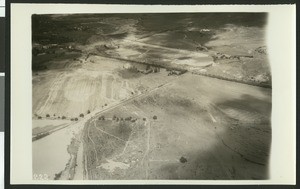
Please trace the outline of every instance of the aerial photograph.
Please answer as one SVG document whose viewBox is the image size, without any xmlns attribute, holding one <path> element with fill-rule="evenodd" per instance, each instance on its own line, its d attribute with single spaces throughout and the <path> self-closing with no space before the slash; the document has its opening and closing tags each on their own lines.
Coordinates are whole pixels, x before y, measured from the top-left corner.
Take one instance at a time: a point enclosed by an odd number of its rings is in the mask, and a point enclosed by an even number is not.
<svg viewBox="0 0 300 189">
<path fill-rule="evenodd" d="M 271 121 L 272 99 L 272 77 L 268 54 L 266 30 L 268 26 L 268 13 L 197 13 L 152 13 L 76 14 L 35 14 L 31 16 L 32 56 L 32 179 L 37 180 L 99 180 L 136 180 L 270 180 L 270 153 L 272 133 Z"/>
</svg>

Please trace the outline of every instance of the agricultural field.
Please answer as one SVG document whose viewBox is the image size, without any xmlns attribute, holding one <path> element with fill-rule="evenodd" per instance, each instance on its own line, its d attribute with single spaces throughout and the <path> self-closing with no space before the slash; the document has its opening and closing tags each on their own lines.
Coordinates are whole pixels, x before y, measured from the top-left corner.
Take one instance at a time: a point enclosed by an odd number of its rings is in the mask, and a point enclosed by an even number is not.
<svg viewBox="0 0 300 189">
<path fill-rule="evenodd" d="M 222 180 L 255 180 L 268 179 L 271 138 L 271 113 L 272 101 L 271 76 L 265 39 L 266 15 L 259 13 L 221 13 L 217 14 L 205 13 L 201 14 L 111 14 L 32 15 L 32 114 L 33 174 L 46 174 L 49 180 Z"/>
</svg>

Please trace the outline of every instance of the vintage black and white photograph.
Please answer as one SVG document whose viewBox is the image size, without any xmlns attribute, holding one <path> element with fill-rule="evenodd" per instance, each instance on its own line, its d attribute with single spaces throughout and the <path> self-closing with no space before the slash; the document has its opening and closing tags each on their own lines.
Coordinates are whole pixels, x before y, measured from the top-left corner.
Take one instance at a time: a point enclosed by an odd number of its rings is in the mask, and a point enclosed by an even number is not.
<svg viewBox="0 0 300 189">
<path fill-rule="evenodd" d="M 269 180 L 269 167 L 272 132 L 271 116 L 272 102 L 272 76 L 268 55 L 268 47 L 266 41 L 266 30 L 268 23 L 268 13 L 154 13 L 100 14 L 35 14 L 31 15 L 32 42 L 32 179 L 66 180 Z"/>
</svg>

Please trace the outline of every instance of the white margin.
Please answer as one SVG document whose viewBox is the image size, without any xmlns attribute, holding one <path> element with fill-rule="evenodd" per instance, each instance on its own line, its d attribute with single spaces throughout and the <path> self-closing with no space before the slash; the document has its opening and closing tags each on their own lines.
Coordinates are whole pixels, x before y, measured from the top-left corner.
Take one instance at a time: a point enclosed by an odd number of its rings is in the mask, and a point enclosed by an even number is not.
<svg viewBox="0 0 300 189">
<path fill-rule="evenodd" d="M 93 184 L 200 184 L 212 184 L 216 185 L 225 184 L 296 184 L 296 174 L 295 170 L 296 160 L 295 158 L 296 148 L 295 100 L 296 101 L 294 92 L 296 91 L 294 69 L 296 64 L 295 33 L 296 29 L 295 18 L 295 5 L 219 5 L 175 6 L 153 5 L 149 6 L 141 5 L 98 5 L 76 4 L 11 4 L 11 49 L 11 124 L 11 184 Z M 193 180 L 175 180 L 177 181 L 159 180 L 152 181 L 150 180 L 130 180 L 80 181 L 33 181 L 31 173 L 32 166 L 31 147 L 31 108 L 32 104 L 31 97 L 32 88 L 31 79 L 31 40 L 30 19 L 32 13 L 41 14 L 92 13 L 151 13 L 168 12 L 266 12 L 270 13 L 270 19 L 277 18 L 268 23 L 269 31 L 272 35 L 268 36 L 269 40 L 272 44 L 270 50 L 273 86 L 272 117 L 272 162 L 271 160 L 272 170 L 271 179 L 267 180 L 240 180 L 228 181 L 220 180 L 216 181 L 206 180 L 197 181 Z"/>
</svg>

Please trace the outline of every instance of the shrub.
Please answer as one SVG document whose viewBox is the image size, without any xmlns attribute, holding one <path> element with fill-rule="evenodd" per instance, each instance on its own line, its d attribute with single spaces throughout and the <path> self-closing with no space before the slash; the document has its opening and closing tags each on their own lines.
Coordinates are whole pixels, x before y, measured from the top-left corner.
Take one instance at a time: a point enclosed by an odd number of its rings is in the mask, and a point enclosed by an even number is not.
<svg viewBox="0 0 300 189">
<path fill-rule="evenodd" d="M 184 157 L 181 157 L 180 160 L 181 163 L 186 163 L 187 161 L 188 160 Z"/>
<path fill-rule="evenodd" d="M 74 121 L 74 118 L 71 118 L 71 121 Z"/>
<path fill-rule="evenodd" d="M 124 119 L 128 121 L 132 119 L 132 117 L 126 117 L 126 118 Z"/>
<path fill-rule="evenodd" d="M 46 117 L 50 117 L 50 115 L 48 114 L 46 114 Z"/>
<path fill-rule="evenodd" d="M 107 104 L 104 105 L 107 106 Z"/>
<path fill-rule="evenodd" d="M 73 119 L 76 121 L 78 121 L 78 118 Z"/>
<path fill-rule="evenodd" d="M 99 117 L 98 120 L 105 120 L 105 119 L 104 115 L 103 115 Z"/>
<path fill-rule="evenodd" d="M 153 119 L 156 120 L 157 118 L 156 114 L 155 116 L 154 114 Z"/>
<path fill-rule="evenodd" d="M 60 116 L 58 116 L 58 119 L 60 119 Z"/>
<path fill-rule="evenodd" d="M 54 180 L 59 180 L 62 174 L 62 171 L 56 174 L 55 175 Z"/>
<path fill-rule="evenodd" d="M 42 119 L 42 117 L 40 116 L 38 116 L 38 119 Z"/>
<path fill-rule="evenodd" d="M 143 118 L 143 121 L 146 121 L 146 118 Z"/>
<path fill-rule="evenodd" d="M 66 119 L 66 117 L 64 116 L 62 116 L 62 119 Z"/>
<path fill-rule="evenodd" d="M 84 114 L 82 113 L 78 116 L 83 117 L 84 117 Z"/>
<path fill-rule="evenodd" d="M 89 111 L 88 109 L 87 114 L 90 114 L 90 110 Z"/>
</svg>

